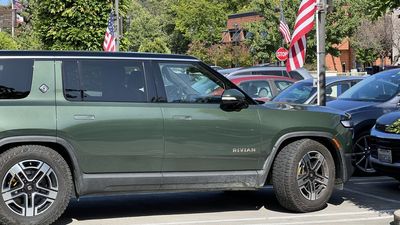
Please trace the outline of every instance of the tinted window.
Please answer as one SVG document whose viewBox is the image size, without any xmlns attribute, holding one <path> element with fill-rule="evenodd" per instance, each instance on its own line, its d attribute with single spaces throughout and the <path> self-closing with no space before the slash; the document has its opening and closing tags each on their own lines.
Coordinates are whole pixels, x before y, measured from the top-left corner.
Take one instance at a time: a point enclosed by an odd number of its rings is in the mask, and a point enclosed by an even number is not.
<svg viewBox="0 0 400 225">
<path fill-rule="evenodd" d="M 276 71 L 270 70 L 268 71 L 254 71 L 253 70 L 252 75 L 260 75 L 275 76 L 283 76 L 285 75 L 281 72 L 283 71 Z"/>
<path fill-rule="evenodd" d="M 159 65 L 164 84 L 168 102 L 177 103 L 220 103 L 221 97 L 224 90 L 224 86 L 222 82 L 217 79 L 213 74 L 197 64 L 185 63 L 160 63 Z"/>
<path fill-rule="evenodd" d="M 350 88 L 350 87 L 349 83 L 344 83 L 340 82 L 342 83 L 336 83 L 332 85 L 327 87 L 326 92 L 326 100 L 329 101 L 336 100 L 338 96 L 339 96 L 344 92 Z"/>
<path fill-rule="evenodd" d="M 306 82 L 297 82 L 283 91 L 273 99 L 273 101 L 278 102 L 290 102 L 297 103 L 301 104 L 304 103 L 317 92 L 317 88 L 313 87 L 312 83 Z"/>
<path fill-rule="evenodd" d="M 268 81 L 249 81 L 247 82 L 243 82 L 239 84 L 239 87 L 244 91 L 251 97 L 254 98 L 272 98 L 273 96 L 270 86 Z"/>
<path fill-rule="evenodd" d="M 27 97 L 29 94 L 31 89 L 31 85 L 33 74 L 33 65 L 34 61 L 29 59 L 10 59 L 12 60 L 6 59 L 8 60 L 0 60 L 0 99 L 21 99 Z"/>
<path fill-rule="evenodd" d="M 357 101 L 371 101 L 382 102 L 387 101 L 391 99 L 399 92 L 400 78 L 400 74 L 399 70 L 391 70 L 383 72 L 367 78 L 355 85 L 342 95 L 341 94 L 340 99 L 352 100 Z"/>
<path fill-rule="evenodd" d="M 291 78 L 295 79 L 296 80 L 303 80 L 304 78 L 300 75 L 301 74 L 296 71 L 292 71 L 290 72 L 289 73 Z"/>
<path fill-rule="evenodd" d="M 293 84 L 293 82 L 287 81 L 281 81 L 277 80 L 276 82 L 275 80 L 275 85 L 279 92 L 282 91 L 287 88 Z"/>
<path fill-rule="evenodd" d="M 63 79 L 64 91 L 66 99 L 72 101 L 91 101 L 114 102 L 145 102 L 147 98 L 146 95 L 144 71 L 142 62 L 131 60 L 89 60 L 69 61 L 63 61 Z"/>
</svg>

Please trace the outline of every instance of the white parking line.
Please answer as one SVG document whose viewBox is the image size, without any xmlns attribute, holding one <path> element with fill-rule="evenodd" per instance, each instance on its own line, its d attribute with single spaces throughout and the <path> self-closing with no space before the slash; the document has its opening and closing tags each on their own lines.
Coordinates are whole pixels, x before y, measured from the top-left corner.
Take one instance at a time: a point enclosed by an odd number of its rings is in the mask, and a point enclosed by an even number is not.
<svg viewBox="0 0 400 225">
<path fill-rule="evenodd" d="M 377 184 L 383 184 L 396 183 L 400 183 L 397 181 L 390 180 L 388 181 L 379 181 L 363 182 L 355 182 L 354 184 L 358 185 L 362 185 Z"/>
<path fill-rule="evenodd" d="M 307 215 L 300 215 L 288 216 L 272 217 L 268 217 L 269 220 L 288 219 L 303 218 L 321 217 L 332 216 L 346 216 L 370 214 L 378 213 L 379 214 L 387 214 L 392 213 L 397 209 L 390 209 L 386 210 L 374 211 L 354 212 L 334 213 L 317 214 Z"/>
<path fill-rule="evenodd" d="M 332 224 L 337 223 L 354 222 L 371 221 L 382 220 L 386 220 L 394 217 L 392 216 L 381 216 L 383 217 L 377 216 L 379 217 L 356 218 L 354 219 L 348 219 L 332 220 L 328 220 L 310 221 L 293 222 L 285 223 L 276 223 L 270 224 L 272 223 L 255 224 L 251 224 L 254 225 L 294 225 L 313 224 Z"/>
<path fill-rule="evenodd" d="M 230 219 L 212 220 L 192 221 L 173 222 L 160 223 L 156 223 L 142 224 L 143 225 L 174 225 L 193 224 L 204 224 L 215 223 L 234 222 L 242 222 L 259 221 L 264 221 L 268 218 L 264 217 L 261 217 L 259 218 L 250 218 L 234 219 Z"/>
<path fill-rule="evenodd" d="M 385 180 L 393 180 L 393 178 L 389 177 L 374 177 L 364 178 L 354 177 L 349 180 L 350 181 L 355 182 L 366 181 L 370 181 Z"/>
<path fill-rule="evenodd" d="M 354 190 L 348 188 L 344 188 L 344 190 L 349 192 L 361 195 L 372 198 L 382 200 L 388 202 L 399 204 L 400 204 L 400 201 L 387 198 L 375 195 L 362 192 Z"/>
</svg>

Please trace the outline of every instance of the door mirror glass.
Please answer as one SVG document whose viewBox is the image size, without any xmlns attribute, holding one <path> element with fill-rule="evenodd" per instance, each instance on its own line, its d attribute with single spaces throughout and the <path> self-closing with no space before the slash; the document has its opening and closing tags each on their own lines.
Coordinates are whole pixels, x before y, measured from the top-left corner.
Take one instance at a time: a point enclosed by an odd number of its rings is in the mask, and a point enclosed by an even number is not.
<svg viewBox="0 0 400 225">
<path fill-rule="evenodd" d="M 221 104 L 221 109 L 228 112 L 236 111 L 240 111 L 248 107 L 248 102 L 247 104 L 246 98 L 244 94 L 238 90 L 234 89 L 228 89 L 230 90 L 225 90 L 223 94 L 222 93 Z"/>
</svg>

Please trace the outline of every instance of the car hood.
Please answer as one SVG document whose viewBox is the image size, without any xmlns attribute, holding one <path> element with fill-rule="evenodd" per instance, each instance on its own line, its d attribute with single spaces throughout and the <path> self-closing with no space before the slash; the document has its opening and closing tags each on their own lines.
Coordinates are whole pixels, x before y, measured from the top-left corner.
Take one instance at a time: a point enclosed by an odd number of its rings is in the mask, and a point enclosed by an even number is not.
<svg viewBox="0 0 400 225">
<path fill-rule="evenodd" d="M 340 115 L 345 116 L 349 116 L 344 112 L 340 110 L 332 108 L 322 106 L 312 105 L 305 105 L 299 104 L 285 103 L 271 102 L 267 102 L 261 106 L 269 109 L 280 110 L 300 111 L 320 112 L 324 113 L 328 113 Z"/>
<path fill-rule="evenodd" d="M 377 102 L 358 101 L 344 100 L 339 99 L 337 100 L 331 101 L 327 103 L 327 106 L 331 108 L 332 108 L 346 112 L 352 112 L 362 110 L 367 110 L 371 108 L 372 108 L 378 104 Z"/>
</svg>

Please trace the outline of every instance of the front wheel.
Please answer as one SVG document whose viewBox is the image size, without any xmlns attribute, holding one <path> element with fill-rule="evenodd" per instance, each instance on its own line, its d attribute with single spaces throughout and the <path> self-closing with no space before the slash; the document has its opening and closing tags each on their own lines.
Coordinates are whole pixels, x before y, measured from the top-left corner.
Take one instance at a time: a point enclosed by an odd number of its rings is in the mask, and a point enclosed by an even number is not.
<svg viewBox="0 0 400 225">
<path fill-rule="evenodd" d="M 279 153 L 275 160 L 272 173 L 272 181 L 275 193 L 280 204 L 287 209 L 297 212 L 309 212 L 319 210 L 325 207 L 332 193 L 334 187 L 335 173 L 335 167 L 332 155 L 325 146 L 315 141 L 308 139 L 304 139 L 292 143 L 284 147 Z"/>
<path fill-rule="evenodd" d="M 67 206 L 71 197 L 73 186 L 71 173 L 67 163 L 58 153 L 48 147 L 31 145 L 26 145 L 13 148 L 0 155 L 0 180 L 1 184 L 0 209 L 0 224 L 15 225 L 19 224 L 34 225 L 44 225 L 53 223 L 63 212 Z"/>
<path fill-rule="evenodd" d="M 371 136 L 367 133 L 363 133 L 357 138 L 354 144 L 353 151 L 353 158 L 354 164 L 358 171 L 364 174 L 372 174 L 376 173 L 376 171 L 372 166 L 370 159 L 371 151 L 370 140 Z"/>
</svg>

